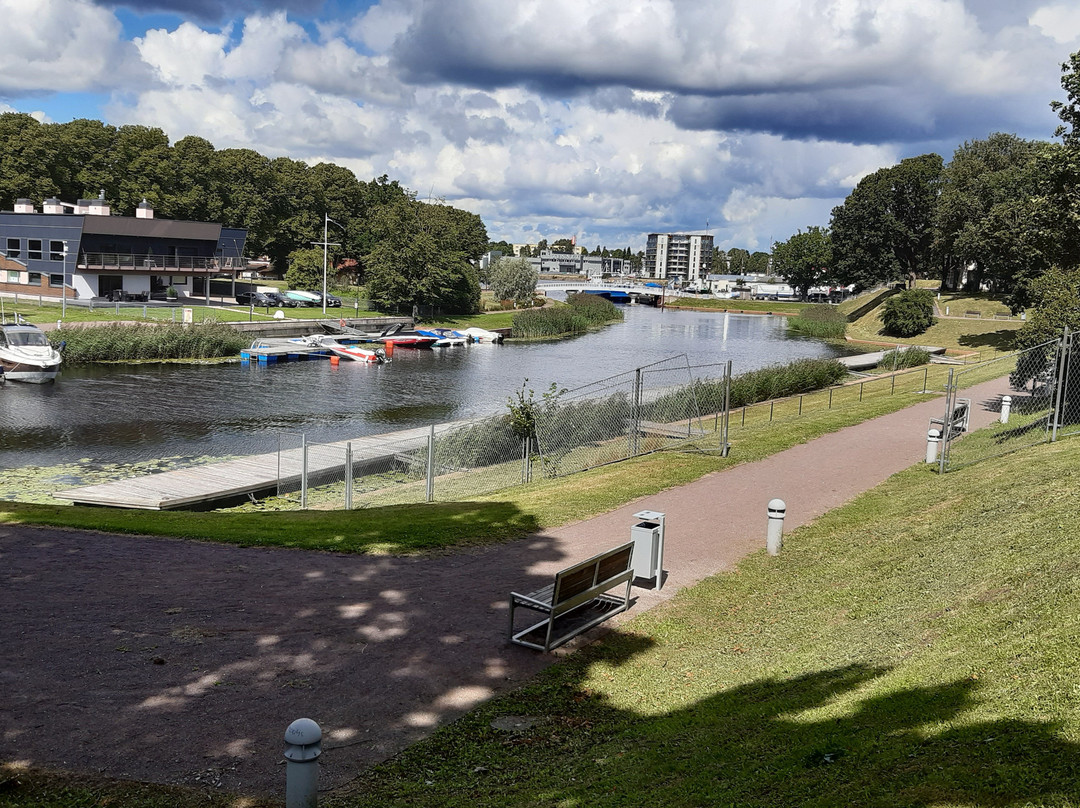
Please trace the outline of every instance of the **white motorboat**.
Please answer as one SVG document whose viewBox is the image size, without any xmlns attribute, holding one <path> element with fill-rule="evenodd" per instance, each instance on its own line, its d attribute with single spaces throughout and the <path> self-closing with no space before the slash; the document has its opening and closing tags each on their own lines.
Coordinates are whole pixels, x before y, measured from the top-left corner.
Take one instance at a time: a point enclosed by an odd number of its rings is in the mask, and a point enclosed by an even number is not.
<svg viewBox="0 0 1080 808">
<path fill-rule="evenodd" d="M 387 352 L 382 348 L 371 348 L 355 344 L 342 343 L 330 336 L 324 335 L 312 335 L 298 340 L 310 345 L 326 348 L 339 357 L 346 358 L 351 360 L 372 363 L 380 363 L 388 361 Z"/>
<path fill-rule="evenodd" d="M 6 379 L 32 383 L 46 383 L 54 380 L 58 374 L 62 360 L 60 352 L 51 346 L 44 332 L 36 326 L 23 322 L 0 324 L 0 366 Z"/>
<path fill-rule="evenodd" d="M 503 340 L 503 334 L 476 327 L 469 327 L 460 332 L 473 341 L 479 343 L 501 343 Z"/>
</svg>

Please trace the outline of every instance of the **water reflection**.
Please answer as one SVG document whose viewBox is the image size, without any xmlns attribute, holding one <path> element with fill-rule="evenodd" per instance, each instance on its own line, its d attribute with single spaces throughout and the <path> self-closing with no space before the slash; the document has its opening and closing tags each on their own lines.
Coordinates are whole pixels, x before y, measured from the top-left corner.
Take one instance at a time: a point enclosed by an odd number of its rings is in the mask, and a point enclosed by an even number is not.
<svg viewBox="0 0 1080 808">
<path fill-rule="evenodd" d="M 388 365 L 307 361 L 265 366 L 160 364 L 66 368 L 55 385 L 6 384 L 0 390 L 0 467 L 50 465 L 87 459 L 97 462 L 132 462 L 174 456 L 226 456 L 275 450 L 278 432 L 305 432 L 312 441 L 334 440 L 504 411 L 507 399 L 526 384 L 540 395 L 552 382 L 569 389 L 684 353 L 694 365 L 732 361 L 736 373 L 797 358 L 835 355 L 837 350 L 817 340 L 789 337 L 782 317 L 714 314 L 628 307 L 625 322 L 596 333 L 567 340 L 420 351 L 398 349 Z"/>
</svg>

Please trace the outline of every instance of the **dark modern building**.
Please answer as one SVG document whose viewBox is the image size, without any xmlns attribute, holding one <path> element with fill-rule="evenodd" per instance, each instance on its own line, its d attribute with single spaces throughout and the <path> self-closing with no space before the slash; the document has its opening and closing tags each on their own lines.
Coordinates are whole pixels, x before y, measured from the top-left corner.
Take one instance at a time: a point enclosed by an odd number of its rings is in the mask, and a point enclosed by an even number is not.
<svg viewBox="0 0 1080 808">
<path fill-rule="evenodd" d="M 207 280 L 212 276 L 233 275 L 242 269 L 246 231 L 216 224 L 155 218 L 153 208 L 145 201 L 140 204 L 135 217 L 113 216 L 103 196 L 97 199 L 66 203 L 54 198 L 45 200 L 39 213 L 31 200 L 19 199 L 13 212 L 0 212 L 0 249 L 5 257 L 0 263 L 0 292 L 84 299 L 121 297 L 139 299 L 163 297 L 170 286 L 186 297 L 205 294 Z"/>
</svg>

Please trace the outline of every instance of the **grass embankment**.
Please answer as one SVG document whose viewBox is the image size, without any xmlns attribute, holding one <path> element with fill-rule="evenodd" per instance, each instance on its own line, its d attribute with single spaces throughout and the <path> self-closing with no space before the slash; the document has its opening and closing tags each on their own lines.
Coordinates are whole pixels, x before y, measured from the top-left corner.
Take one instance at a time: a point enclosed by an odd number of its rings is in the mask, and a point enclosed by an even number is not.
<svg viewBox="0 0 1080 808">
<path fill-rule="evenodd" d="M 566 304 L 519 311 L 513 315 L 513 338 L 540 339 L 584 333 L 623 319 L 623 312 L 612 302 L 600 296 L 580 293 L 569 295 Z"/>
<path fill-rule="evenodd" d="M 944 476 L 918 466 L 788 536 L 779 558 L 760 553 L 633 621 L 601 643 L 572 656 L 521 690 L 487 704 L 355 782 L 351 795 L 326 800 L 330 808 L 378 806 L 524 806 L 877 805 L 881 806 L 1080 805 L 1080 707 L 1075 697 L 1074 662 L 1080 648 L 1080 565 L 1068 560 L 1080 556 L 1080 516 L 1067 505 L 1080 481 L 1079 444 L 1066 441 Z M 507 715 L 531 717 L 533 726 L 513 734 L 494 730 L 490 721 Z"/>
<path fill-rule="evenodd" d="M 986 361 L 1012 351 L 1012 345 L 1015 334 L 1022 325 L 1022 321 L 1004 321 L 940 318 L 924 333 L 912 338 L 899 338 L 885 334 L 880 315 L 880 306 L 847 326 L 848 339 L 866 341 L 881 345 L 920 345 L 945 347 L 951 353 L 967 356 L 969 361 Z"/>
<path fill-rule="evenodd" d="M 1012 317 L 1011 312 L 1002 295 L 955 293 L 948 293 L 942 292 L 935 300 L 941 315 L 945 315 L 948 308 L 947 316 L 960 317 L 971 316 L 976 312 L 981 318 Z"/>
<path fill-rule="evenodd" d="M 739 312 L 752 312 L 766 314 L 797 314 L 803 309 L 812 304 L 786 301 L 762 301 L 730 299 L 726 300 L 713 298 L 669 297 L 664 300 L 665 307 Z"/>
</svg>

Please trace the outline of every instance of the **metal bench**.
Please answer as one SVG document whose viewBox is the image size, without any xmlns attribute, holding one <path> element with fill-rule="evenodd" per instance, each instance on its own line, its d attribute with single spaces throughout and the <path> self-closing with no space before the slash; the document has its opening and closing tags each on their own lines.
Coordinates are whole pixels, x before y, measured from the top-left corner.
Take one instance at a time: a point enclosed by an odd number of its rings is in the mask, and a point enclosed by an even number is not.
<svg viewBox="0 0 1080 808">
<path fill-rule="evenodd" d="M 567 568 L 557 573 L 552 584 L 529 594 L 512 592 L 510 596 L 509 625 L 509 642 L 545 652 L 552 650 L 591 628 L 630 607 L 630 588 L 634 573 L 631 562 L 634 545 L 631 541 Z M 544 614 L 544 618 L 524 629 L 515 630 L 514 618 L 517 607 Z M 621 596 L 608 593 L 622 585 Z"/>
<path fill-rule="evenodd" d="M 971 399 L 958 399 L 949 418 L 949 434 L 945 435 L 945 427 L 946 423 L 944 418 L 934 418 L 929 421 L 930 428 L 937 427 L 941 433 L 943 440 L 951 440 L 968 430 L 971 404 Z"/>
</svg>

